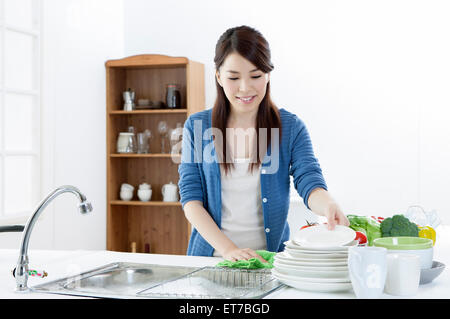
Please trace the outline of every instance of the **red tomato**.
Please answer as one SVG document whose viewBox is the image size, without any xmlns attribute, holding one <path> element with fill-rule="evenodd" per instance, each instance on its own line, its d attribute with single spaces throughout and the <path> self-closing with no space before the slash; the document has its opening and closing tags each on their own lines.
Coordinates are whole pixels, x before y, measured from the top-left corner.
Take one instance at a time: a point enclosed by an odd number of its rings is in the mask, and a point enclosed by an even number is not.
<svg viewBox="0 0 450 319">
<path fill-rule="evenodd" d="M 355 241 L 356 240 L 360 243 L 358 244 L 363 244 L 367 243 L 367 237 L 364 233 L 360 231 L 356 231 Z"/>
<path fill-rule="evenodd" d="M 317 223 L 311 223 L 307 221 L 306 220 L 307 224 L 301 227 L 300 230 L 313 226 L 317 225 Z"/>
</svg>

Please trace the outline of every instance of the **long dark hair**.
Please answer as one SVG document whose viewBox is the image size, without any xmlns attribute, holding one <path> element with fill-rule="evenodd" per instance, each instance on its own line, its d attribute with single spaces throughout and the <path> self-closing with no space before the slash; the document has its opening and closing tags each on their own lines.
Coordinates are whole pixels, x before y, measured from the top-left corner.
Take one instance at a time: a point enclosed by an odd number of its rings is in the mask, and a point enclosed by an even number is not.
<svg viewBox="0 0 450 319">
<path fill-rule="evenodd" d="M 259 31 L 247 26 L 241 26 L 227 29 L 219 39 L 216 45 L 215 56 L 214 61 L 217 72 L 228 55 L 234 52 L 236 52 L 256 66 L 260 70 L 265 73 L 271 72 L 274 68 L 271 62 L 271 55 L 268 42 Z M 270 94 L 270 80 L 266 87 L 266 93 L 259 106 L 255 125 L 257 137 L 257 155 L 261 151 L 265 154 L 271 140 L 271 128 L 279 128 L 279 136 L 281 140 L 281 121 L 278 108 L 271 99 Z M 216 79 L 217 96 L 212 111 L 212 126 L 218 129 L 222 132 L 223 144 L 216 148 L 220 162 L 226 174 L 234 165 L 224 160 L 227 153 L 226 130 L 228 119 L 230 112 L 230 104 L 222 88 Z M 259 133 L 259 128 L 267 128 L 266 140 L 263 146 L 265 150 L 260 150 Z M 261 163 L 261 157 L 257 156 L 257 161 L 251 163 L 250 170 L 257 168 Z"/>
</svg>

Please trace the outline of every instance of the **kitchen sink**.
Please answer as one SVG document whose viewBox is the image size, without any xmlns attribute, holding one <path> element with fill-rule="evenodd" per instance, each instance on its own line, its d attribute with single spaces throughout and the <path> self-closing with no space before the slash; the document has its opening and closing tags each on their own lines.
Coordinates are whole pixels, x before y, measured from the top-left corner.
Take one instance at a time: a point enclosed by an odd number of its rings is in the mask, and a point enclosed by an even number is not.
<svg viewBox="0 0 450 319">
<path fill-rule="evenodd" d="M 31 287 L 30 289 L 35 292 L 60 294 L 100 298 L 231 298 L 261 298 L 285 285 L 272 277 L 270 269 L 251 270 L 247 269 L 233 269 L 222 267 L 192 267 L 116 262 L 79 274 Z"/>
<path fill-rule="evenodd" d="M 62 294 L 91 297 L 110 298 L 131 298 L 148 297 L 137 295 L 140 291 L 151 288 L 164 282 L 178 278 L 200 269 L 195 267 L 174 266 L 118 262 L 105 265 L 101 267 L 79 274 L 31 287 L 32 291 L 36 292 Z"/>
</svg>

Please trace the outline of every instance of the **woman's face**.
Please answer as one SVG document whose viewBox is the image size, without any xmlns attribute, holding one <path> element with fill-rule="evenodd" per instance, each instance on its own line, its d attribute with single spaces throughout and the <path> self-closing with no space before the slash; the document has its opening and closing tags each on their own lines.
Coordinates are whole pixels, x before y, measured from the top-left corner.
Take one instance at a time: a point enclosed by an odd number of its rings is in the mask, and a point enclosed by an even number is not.
<svg viewBox="0 0 450 319">
<path fill-rule="evenodd" d="M 223 89 L 225 94 L 229 101 L 232 109 L 231 111 L 238 115 L 251 114 L 256 114 L 260 104 L 266 93 L 266 88 L 270 77 L 268 73 L 264 73 L 249 61 L 236 52 L 233 52 L 228 55 L 219 69 L 216 73 L 216 77 L 219 84 Z"/>
</svg>

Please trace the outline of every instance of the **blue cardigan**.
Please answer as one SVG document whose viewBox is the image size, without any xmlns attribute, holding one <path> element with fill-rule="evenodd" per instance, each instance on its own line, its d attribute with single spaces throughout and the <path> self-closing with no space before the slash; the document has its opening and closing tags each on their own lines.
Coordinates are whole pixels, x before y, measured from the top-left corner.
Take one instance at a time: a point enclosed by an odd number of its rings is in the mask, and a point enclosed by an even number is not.
<svg viewBox="0 0 450 319">
<path fill-rule="evenodd" d="M 276 252 L 284 250 L 284 242 L 289 239 L 289 228 L 287 218 L 289 208 L 290 182 L 290 175 L 292 176 L 295 187 L 307 207 L 309 195 L 315 188 L 327 189 L 319 163 L 314 154 L 309 134 L 305 125 L 296 115 L 281 108 L 280 113 L 282 126 L 281 133 L 282 138 L 279 147 L 275 147 L 273 153 L 270 145 L 262 162 L 260 170 L 261 196 L 267 250 Z M 212 109 L 208 109 L 189 116 L 184 125 L 183 133 L 181 162 L 178 168 L 180 200 L 183 207 L 188 202 L 194 200 L 200 201 L 219 227 L 221 227 L 221 174 L 214 147 L 211 127 L 212 119 Z M 188 255 L 203 256 L 212 256 L 214 248 L 193 228 L 187 252 Z M 279 137 L 272 135 L 272 143 L 276 141 Z"/>
</svg>

